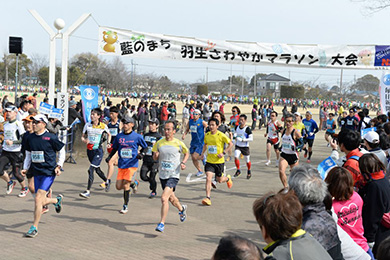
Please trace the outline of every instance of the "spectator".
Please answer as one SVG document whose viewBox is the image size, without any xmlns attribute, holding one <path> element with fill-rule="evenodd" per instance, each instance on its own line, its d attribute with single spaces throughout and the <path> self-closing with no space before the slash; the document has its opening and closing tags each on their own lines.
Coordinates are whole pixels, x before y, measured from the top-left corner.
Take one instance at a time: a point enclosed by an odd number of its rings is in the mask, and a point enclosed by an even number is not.
<svg viewBox="0 0 390 260">
<path fill-rule="evenodd" d="M 190 116 L 189 109 L 189 105 L 187 102 L 183 108 L 182 115 L 182 116 L 181 134 L 183 134 L 185 130 L 187 127 L 189 120 Z"/>
<path fill-rule="evenodd" d="M 367 152 L 375 154 L 384 165 L 386 169 L 388 163 L 386 153 L 381 149 L 380 144 L 380 138 L 378 133 L 373 131 L 371 131 L 366 134 L 365 134 L 363 138 L 364 142 L 364 145 L 367 151 Z"/>
<path fill-rule="evenodd" d="M 331 258 L 324 248 L 311 236 L 307 233 L 301 227 L 303 219 L 302 208 L 300 203 L 293 191 L 285 192 L 287 190 L 283 190 L 277 194 L 268 194 L 256 200 L 253 205 L 253 211 L 260 228 L 264 240 L 268 245 L 262 250 L 269 255 L 271 252 L 274 259 L 283 260 L 287 259 L 304 260 L 316 259 L 317 260 L 330 260 Z"/>
<path fill-rule="evenodd" d="M 260 250 L 254 243 L 244 238 L 234 235 L 230 235 L 232 236 L 227 236 L 220 239 L 219 244 L 211 260 L 260 260 L 264 259 Z"/>
<path fill-rule="evenodd" d="M 390 237 L 389 237 L 385 239 L 378 248 L 377 256 L 377 260 L 386 260 L 390 259 Z"/>
<path fill-rule="evenodd" d="M 341 242 L 338 236 L 336 224 L 329 213 L 326 210 L 323 202 L 327 192 L 327 188 L 326 183 L 322 180 L 318 171 L 310 165 L 296 166 L 292 170 L 288 182 L 290 189 L 294 190 L 303 208 L 303 216 L 302 229 L 310 233 L 325 249 L 333 259 L 343 259 L 341 251 Z"/>
</svg>

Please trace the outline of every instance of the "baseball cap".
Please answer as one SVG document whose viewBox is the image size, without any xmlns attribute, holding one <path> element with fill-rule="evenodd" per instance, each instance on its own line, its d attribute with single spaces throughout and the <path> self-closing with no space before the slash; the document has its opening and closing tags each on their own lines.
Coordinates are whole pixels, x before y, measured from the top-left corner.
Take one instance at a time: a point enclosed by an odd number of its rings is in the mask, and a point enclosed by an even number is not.
<svg viewBox="0 0 390 260">
<path fill-rule="evenodd" d="M 18 111 L 18 108 L 16 106 L 12 105 L 8 106 L 4 109 L 9 112 L 14 111 Z"/>
<path fill-rule="evenodd" d="M 33 115 L 30 115 L 22 119 L 22 121 L 26 121 L 31 122 L 33 121 Z"/>
<path fill-rule="evenodd" d="M 376 144 L 379 143 L 379 137 L 378 133 L 374 131 L 371 131 L 369 132 L 363 136 L 363 137 L 367 142 Z"/>
<path fill-rule="evenodd" d="M 310 111 L 306 111 L 306 113 L 312 115 L 312 112 Z"/>
<path fill-rule="evenodd" d="M 299 112 L 295 112 L 294 115 L 298 116 L 302 116 L 301 115 Z"/>
<path fill-rule="evenodd" d="M 199 109 L 195 109 L 194 112 L 194 114 L 199 114 L 200 116 L 201 112 Z"/>
<path fill-rule="evenodd" d="M 38 121 L 44 122 L 46 125 L 48 122 L 48 120 L 46 116 L 42 114 L 38 114 L 34 116 L 33 115 L 33 120 Z"/>
<path fill-rule="evenodd" d="M 125 124 L 129 123 L 133 123 L 134 124 L 135 123 L 133 118 L 128 116 L 124 116 L 126 117 L 122 118 L 121 122 Z"/>
<path fill-rule="evenodd" d="M 156 123 L 154 124 L 159 125 L 159 120 L 156 118 L 151 118 L 153 119 L 149 119 L 148 122 L 151 123 Z"/>
<path fill-rule="evenodd" d="M 69 107 L 70 107 L 77 104 L 78 103 L 74 100 L 70 100 L 69 103 Z"/>
<path fill-rule="evenodd" d="M 191 99 L 190 104 L 194 104 L 195 103 L 193 99 L 192 101 Z"/>
</svg>

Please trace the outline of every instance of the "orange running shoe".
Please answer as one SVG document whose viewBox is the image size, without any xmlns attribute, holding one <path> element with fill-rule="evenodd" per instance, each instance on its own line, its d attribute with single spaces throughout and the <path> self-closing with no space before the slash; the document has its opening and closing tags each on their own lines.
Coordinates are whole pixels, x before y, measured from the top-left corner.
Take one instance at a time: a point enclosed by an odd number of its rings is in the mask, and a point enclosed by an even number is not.
<svg viewBox="0 0 390 260">
<path fill-rule="evenodd" d="M 211 206 L 211 200 L 208 198 L 206 198 L 202 200 L 202 204 L 204 205 Z"/>
<path fill-rule="evenodd" d="M 227 187 L 230 189 L 231 187 L 232 189 L 233 183 L 231 176 L 232 175 L 227 175 L 228 179 L 227 183 Z"/>
</svg>

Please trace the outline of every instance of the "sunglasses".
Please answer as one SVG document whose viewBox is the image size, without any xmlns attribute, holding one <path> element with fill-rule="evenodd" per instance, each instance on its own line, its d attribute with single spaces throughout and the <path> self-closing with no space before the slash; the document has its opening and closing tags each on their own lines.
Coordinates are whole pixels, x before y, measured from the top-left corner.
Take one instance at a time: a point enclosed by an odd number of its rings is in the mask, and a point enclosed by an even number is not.
<svg viewBox="0 0 390 260">
<path fill-rule="evenodd" d="M 194 113 L 194 115 L 201 115 L 198 113 Z"/>
<path fill-rule="evenodd" d="M 33 120 L 32 123 L 33 124 L 38 124 L 42 121 Z"/>
<path fill-rule="evenodd" d="M 292 123 L 294 121 L 292 120 L 287 120 L 284 122 L 288 123 Z"/>
</svg>

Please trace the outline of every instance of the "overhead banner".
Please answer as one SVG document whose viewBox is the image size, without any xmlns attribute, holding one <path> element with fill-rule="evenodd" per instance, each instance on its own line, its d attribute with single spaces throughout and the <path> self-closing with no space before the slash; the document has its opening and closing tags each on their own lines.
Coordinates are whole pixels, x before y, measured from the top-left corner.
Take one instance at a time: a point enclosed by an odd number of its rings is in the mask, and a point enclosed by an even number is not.
<svg viewBox="0 0 390 260">
<path fill-rule="evenodd" d="M 190 37 L 185 37 L 142 32 L 99 26 L 98 54 L 105 55 L 112 55 L 142 58 L 152 58 L 189 61 L 200 61 L 204 62 L 257 65 L 277 65 L 318 68 L 318 67 L 331 68 L 376 69 L 386 69 L 390 64 L 390 46 L 376 45 L 325 45 L 281 44 L 205 39 Z"/>
<path fill-rule="evenodd" d="M 379 90 L 380 96 L 381 110 L 382 114 L 386 114 L 386 116 L 389 111 L 390 113 L 390 74 L 383 74 L 380 81 L 380 85 Z"/>
<path fill-rule="evenodd" d="M 97 107 L 98 107 L 98 101 L 99 87 L 97 86 L 88 86 L 82 85 L 81 87 L 80 85 L 80 90 L 82 102 L 82 107 L 84 119 L 84 122 L 91 122 L 91 117 L 90 119 L 91 111 L 91 110 Z"/>
</svg>

